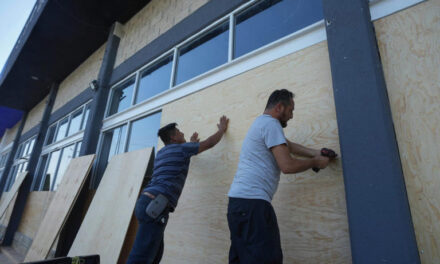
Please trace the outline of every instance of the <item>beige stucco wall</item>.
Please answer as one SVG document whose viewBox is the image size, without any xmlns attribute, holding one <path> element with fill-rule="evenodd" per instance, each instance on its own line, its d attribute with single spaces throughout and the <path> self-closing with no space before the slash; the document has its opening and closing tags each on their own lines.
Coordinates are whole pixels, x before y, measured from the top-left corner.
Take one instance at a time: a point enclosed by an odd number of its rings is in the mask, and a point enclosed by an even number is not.
<svg viewBox="0 0 440 264">
<path fill-rule="evenodd" d="M 40 123 L 45 109 L 47 100 L 48 100 L 48 96 L 47 96 L 41 101 L 28 113 L 26 121 L 23 130 L 22 134 L 26 133 L 28 131 Z"/>
<path fill-rule="evenodd" d="M 2 144 L 0 147 L 0 152 L 14 140 L 19 128 L 21 121 L 18 122 L 18 123 L 11 128 L 6 130 L 3 136 L 2 140 Z"/>
<path fill-rule="evenodd" d="M 117 55 L 115 66 L 116 67 L 146 45 L 181 21 L 210 0 L 153 0 L 140 11 L 124 25 L 124 34 L 121 40 Z"/>
<path fill-rule="evenodd" d="M 229 246 L 229 231 L 226 218 L 227 206 L 227 194 L 237 167 L 241 145 L 249 127 L 255 118 L 262 113 L 269 95 L 274 89 L 287 88 L 296 94 L 294 117 L 285 130 L 286 138 L 313 148 L 328 147 L 339 150 L 339 143 L 328 53 L 326 41 L 287 56 L 217 84 L 169 104 L 163 107 L 161 125 L 176 121 L 188 140 L 194 131 L 199 132 L 200 138 L 204 139 L 216 131 L 216 125 L 221 114 L 226 114 L 230 119 L 228 132 L 219 144 L 212 149 L 192 158 L 187 181 L 175 213 L 171 214 L 165 234 L 165 244 L 164 263 L 227 263 Z M 285 263 L 351 263 L 351 256 L 345 198 L 341 164 L 338 160 L 327 169 L 316 173 L 312 171 L 290 175 L 282 175 L 279 187 L 273 202 L 280 229 Z"/>
<path fill-rule="evenodd" d="M 88 89 L 89 85 L 91 81 L 97 79 L 104 55 L 105 51 L 106 43 L 98 49 L 86 60 L 79 66 L 65 79 L 61 82 L 59 87 L 53 108 L 52 113 L 54 112 L 78 95 L 86 89 Z"/>
<path fill-rule="evenodd" d="M 430 0 L 375 22 L 376 31 L 391 107 L 408 195 L 420 256 L 423 264 L 440 263 L 440 179 L 439 175 L 440 167 L 440 73 L 440 0 Z"/>
</svg>

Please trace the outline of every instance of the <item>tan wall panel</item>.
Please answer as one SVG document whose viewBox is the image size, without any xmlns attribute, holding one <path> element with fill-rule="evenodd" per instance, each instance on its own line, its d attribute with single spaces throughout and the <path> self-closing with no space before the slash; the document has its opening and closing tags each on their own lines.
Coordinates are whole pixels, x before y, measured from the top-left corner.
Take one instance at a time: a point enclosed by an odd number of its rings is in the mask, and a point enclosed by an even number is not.
<svg viewBox="0 0 440 264">
<path fill-rule="evenodd" d="M 176 211 L 172 214 L 166 231 L 164 263 L 227 263 L 229 244 L 229 232 L 226 219 L 227 205 L 227 193 L 236 170 L 242 142 L 253 120 L 262 113 L 270 93 L 276 88 L 288 88 L 296 94 L 296 108 L 293 119 L 285 130 L 286 136 L 299 143 L 316 148 L 326 146 L 339 150 L 339 144 L 329 62 L 326 41 L 235 77 L 165 106 L 163 109 L 161 125 L 176 121 L 188 140 L 194 131 L 198 131 L 202 140 L 215 131 L 219 116 L 225 114 L 231 118 L 228 132 L 216 147 L 192 159 L 187 181 Z M 317 174 L 312 171 L 291 175 L 282 175 L 279 189 L 274 199 L 273 204 L 278 217 L 284 254 L 285 263 L 351 263 L 351 258 L 342 171 L 339 161 Z"/>
<path fill-rule="evenodd" d="M 403 169 L 416 236 L 422 263 L 440 263 L 440 179 L 439 175 L 440 167 L 440 153 L 439 149 L 440 135 L 440 24 L 440 0 L 431 0 L 375 22 L 376 30 L 385 76 Z"/>
<path fill-rule="evenodd" d="M 23 214 L 19 225 L 18 232 L 32 239 L 33 239 L 48 208 L 53 197 L 55 192 L 38 191 L 40 192 L 31 192 L 27 200 Z"/>
<path fill-rule="evenodd" d="M 115 66 L 116 67 L 146 45 L 171 28 L 210 0 L 153 0 L 148 4 L 130 20 L 124 25 L 124 35 L 121 40 L 118 51 Z"/>
<path fill-rule="evenodd" d="M 18 123 L 11 128 L 6 130 L 2 138 L 2 145 L 0 146 L 0 150 L 1 150 L 9 144 L 14 141 L 16 135 L 18 131 L 21 121 L 18 122 Z"/>
<path fill-rule="evenodd" d="M 41 122 L 46 105 L 46 101 L 48 100 L 48 96 L 47 96 L 41 101 L 28 113 L 25 125 L 24 126 L 22 134 L 26 133 L 28 131 L 37 125 Z"/>
<path fill-rule="evenodd" d="M 91 81 L 97 79 L 104 55 L 105 51 L 106 43 L 98 49 L 66 78 L 62 81 L 58 90 L 54 105 L 52 110 L 52 114 L 54 112 L 78 95 L 82 92 L 88 88 Z"/>
</svg>

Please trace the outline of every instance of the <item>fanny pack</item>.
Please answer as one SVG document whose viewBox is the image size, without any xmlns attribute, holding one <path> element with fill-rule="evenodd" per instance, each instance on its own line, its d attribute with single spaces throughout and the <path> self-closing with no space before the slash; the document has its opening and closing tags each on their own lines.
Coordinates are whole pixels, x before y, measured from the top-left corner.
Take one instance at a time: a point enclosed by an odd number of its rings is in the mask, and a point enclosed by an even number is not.
<svg viewBox="0 0 440 264">
<path fill-rule="evenodd" d="M 154 219 L 157 219 L 164 211 L 167 207 L 169 202 L 168 198 L 161 194 L 159 194 L 150 202 L 146 209 L 146 214 L 150 217 Z"/>
</svg>

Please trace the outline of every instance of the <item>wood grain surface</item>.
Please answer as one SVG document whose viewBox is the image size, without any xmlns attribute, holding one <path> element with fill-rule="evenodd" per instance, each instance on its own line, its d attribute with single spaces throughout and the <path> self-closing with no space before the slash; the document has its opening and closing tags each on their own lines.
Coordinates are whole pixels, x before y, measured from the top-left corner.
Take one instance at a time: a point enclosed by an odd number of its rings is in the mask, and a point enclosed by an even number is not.
<svg viewBox="0 0 440 264">
<path fill-rule="evenodd" d="M 440 127 L 440 0 L 433 0 L 424 2 L 408 9 L 375 22 L 376 31 L 386 82 L 405 180 L 414 227 L 422 264 L 440 263 Z"/>
<path fill-rule="evenodd" d="M 199 132 L 200 138 L 204 139 L 216 131 L 216 125 L 220 116 L 224 114 L 230 118 L 229 129 L 220 143 L 212 149 L 192 158 L 188 178 L 176 211 L 171 215 L 165 234 L 165 248 L 163 263 L 227 263 L 230 242 L 226 216 L 227 210 L 227 194 L 236 170 L 242 142 L 251 124 L 263 111 L 270 93 L 276 89 L 287 88 L 296 94 L 294 116 L 285 130 L 286 137 L 298 143 L 314 148 L 329 147 L 339 152 L 339 143 L 328 53 L 326 41 L 252 70 L 167 105 L 163 108 L 161 126 L 173 121 L 177 123 L 188 139 L 194 131 Z M 316 173 L 310 170 L 300 174 L 282 175 L 279 188 L 273 202 L 280 228 L 285 263 L 351 263 L 351 258 L 345 200 L 345 195 L 340 161 L 335 161 L 329 168 Z"/>
<path fill-rule="evenodd" d="M 38 230 L 30 248 L 27 253 L 25 260 L 26 262 L 33 261 L 42 260 L 46 258 L 53 244 L 65 222 L 88 175 L 92 166 L 95 155 L 88 155 L 80 157 L 71 160 L 65 172 L 61 182 Z"/>
<path fill-rule="evenodd" d="M 152 148 L 147 148 L 114 156 L 110 161 L 105 171 L 102 179 L 72 246 L 67 256 L 73 256 L 99 254 L 101 263 L 111 264 L 117 263 L 132 216 L 136 201 L 140 191 L 142 182 L 147 170 L 150 158 L 152 155 Z"/>
<path fill-rule="evenodd" d="M 8 192 L 4 192 L 0 204 L 0 217 L 2 217 L 6 211 L 6 210 L 11 203 L 11 202 L 18 191 L 25 178 L 28 174 L 28 173 L 29 172 L 25 171 L 19 173 L 15 181 L 12 186 Z"/>
</svg>

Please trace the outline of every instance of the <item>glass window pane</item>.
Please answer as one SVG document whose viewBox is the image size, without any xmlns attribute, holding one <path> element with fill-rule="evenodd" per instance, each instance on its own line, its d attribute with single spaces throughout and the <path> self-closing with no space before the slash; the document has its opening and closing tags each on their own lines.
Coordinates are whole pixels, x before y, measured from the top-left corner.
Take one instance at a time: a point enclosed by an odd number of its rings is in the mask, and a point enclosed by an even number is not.
<svg viewBox="0 0 440 264">
<path fill-rule="evenodd" d="M 147 147 L 156 147 L 158 140 L 157 132 L 160 127 L 160 123 L 161 113 L 159 112 L 141 119 L 134 122 L 132 124 L 128 146 L 128 151 L 131 151 Z"/>
<path fill-rule="evenodd" d="M 171 70 L 172 68 L 173 56 L 170 56 L 160 61 L 145 71 L 141 73 L 141 78 L 139 82 L 139 86 L 135 103 L 137 103 L 145 100 L 168 89 L 170 84 Z"/>
<path fill-rule="evenodd" d="M 82 141 L 80 141 L 76 143 L 76 147 L 74 157 L 78 157 L 80 154 L 81 147 L 82 143 Z"/>
<path fill-rule="evenodd" d="M 266 0 L 248 9 L 237 15 L 236 19 L 234 52 L 235 57 L 239 57 L 249 52 L 294 32 L 323 19 L 322 0 L 309 0 L 305 1 L 291 0 Z"/>
<path fill-rule="evenodd" d="M 49 162 L 46 171 L 45 176 L 43 182 L 42 189 L 43 191 L 47 191 L 51 189 L 52 183 L 55 176 L 56 171 L 60 154 L 60 150 L 56 150 L 50 154 Z"/>
<path fill-rule="evenodd" d="M 16 152 L 15 159 L 16 159 L 20 158 L 22 153 L 23 147 L 23 143 L 19 145 Z"/>
<path fill-rule="evenodd" d="M 30 146 L 29 142 L 30 143 L 28 140 L 24 145 L 23 152 L 20 157 L 23 157 L 27 155 L 29 150 L 29 144 Z"/>
<path fill-rule="evenodd" d="M 109 160 L 115 155 L 124 152 L 124 143 L 126 135 L 127 125 L 122 126 L 114 129 L 103 134 L 103 138 L 96 173 L 97 176 L 93 183 L 94 187 L 97 187 L 104 172 Z"/>
<path fill-rule="evenodd" d="M 111 137 L 110 148 L 107 160 L 108 161 L 115 155 L 119 154 L 124 152 L 124 142 L 126 135 L 127 126 L 125 125 L 121 127 L 119 127 L 110 132 L 108 132 Z"/>
<path fill-rule="evenodd" d="M 85 112 L 81 127 L 81 130 L 85 129 L 89 115 L 90 109 L 90 103 L 86 105 L 85 108 Z"/>
<path fill-rule="evenodd" d="M 52 126 L 48 128 L 47 136 L 46 137 L 46 141 L 45 145 L 48 145 L 52 143 L 53 142 L 56 129 L 56 124 L 52 125 Z"/>
<path fill-rule="evenodd" d="M 33 138 L 30 142 L 28 151 L 27 155 L 30 155 L 32 153 L 34 146 L 35 142 L 35 138 Z"/>
<path fill-rule="evenodd" d="M 75 144 L 73 144 L 64 148 L 63 149 L 61 156 L 59 167 L 57 172 L 55 181 L 54 185 L 53 190 L 56 190 L 61 182 L 62 179 L 64 175 L 65 170 L 66 170 L 68 165 L 74 154 L 74 150 Z"/>
<path fill-rule="evenodd" d="M 133 90 L 135 82 L 134 78 L 116 88 L 113 91 L 110 107 L 109 114 L 110 115 L 120 112 L 126 109 L 131 106 L 131 103 L 133 94 Z"/>
<path fill-rule="evenodd" d="M 83 110 L 82 108 L 73 113 L 71 119 L 69 128 L 68 135 L 69 136 L 79 131 L 80 130 L 82 115 L 82 110 Z"/>
<path fill-rule="evenodd" d="M 41 157 L 39 167 L 38 165 L 38 170 L 36 174 L 36 182 L 33 189 L 35 191 L 40 190 L 40 186 L 41 182 L 44 172 L 48 156 L 49 155 L 45 155 Z"/>
<path fill-rule="evenodd" d="M 227 62 L 228 56 L 229 22 L 227 22 L 218 26 L 199 38 L 182 48 L 179 52 L 177 75 L 175 80 L 176 85 L 181 83 L 205 72 Z"/>
<path fill-rule="evenodd" d="M 53 142 L 56 142 L 64 138 L 65 138 L 67 130 L 68 122 L 68 117 L 67 117 L 62 120 L 61 120 L 59 124 L 57 133 L 56 134 L 55 141 Z"/>
</svg>

